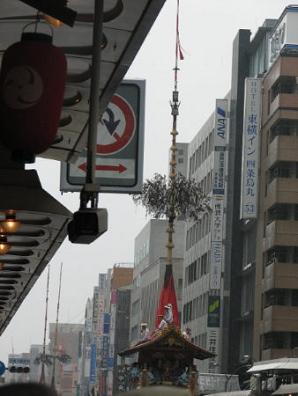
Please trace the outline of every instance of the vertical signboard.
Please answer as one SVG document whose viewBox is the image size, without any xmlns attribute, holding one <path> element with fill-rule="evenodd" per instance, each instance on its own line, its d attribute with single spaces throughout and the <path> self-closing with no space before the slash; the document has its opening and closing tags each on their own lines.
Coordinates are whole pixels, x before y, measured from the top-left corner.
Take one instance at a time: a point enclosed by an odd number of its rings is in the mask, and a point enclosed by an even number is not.
<svg viewBox="0 0 298 396">
<path fill-rule="evenodd" d="M 220 296 L 218 295 L 209 295 L 208 298 L 208 322 L 207 326 L 210 327 L 219 327 L 220 325 Z"/>
<path fill-rule="evenodd" d="M 207 349 L 218 356 L 219 344 L 220 320 L 220 301 L 221 275 L 224 256 L 223 238 L 224 228 L 225 187 L 226 163 L 226 151 L 228 128 L 228 99 L 217 99 L 216 103 L 214 127 L 214 158 L 212 200 L 211 229 L 211 246 L 210 269 L 210 280 L 208 302 L 207 333 Z M 209 371 L 214 373 L 216 366 L 217 368 L 215 359 L 209 359 Z"/>
<path fill-rule="evenodd" d="M 259 160 L 259 141 L 261 114 L 261 79 L 255 78 L 246 78 L 245 83 L 245 99 L 244 106 L 243 129 L 243 136 L 242 171 L 241 202 L 240 219 L 255 219 L 257 215 L 258 176 Z"/>
<path fill-rule="evenodd" d="M 90 359 L 90 376 L 89 380 L 90 384 L 95 384 L 96 382 L 96 344 L 94 343 L 91 344 Z"/>
<path fill-rule="evenodd" d="M 220 289 L 221 271 L 223 256 L 223 230 L 224 208 L 225 184 L 225 178 L 226 148 L 228 125 L 228 100 L 224 99 L 217 99 L 216 102 L 215 118 L 214 133 L 214 151 L 213 190 L 212 188 L 213 194 L 212 205 L 213 207 L 211 225 L 211 249 L 210 272 L 210 289 L 218 291 Z"/>
</svg>

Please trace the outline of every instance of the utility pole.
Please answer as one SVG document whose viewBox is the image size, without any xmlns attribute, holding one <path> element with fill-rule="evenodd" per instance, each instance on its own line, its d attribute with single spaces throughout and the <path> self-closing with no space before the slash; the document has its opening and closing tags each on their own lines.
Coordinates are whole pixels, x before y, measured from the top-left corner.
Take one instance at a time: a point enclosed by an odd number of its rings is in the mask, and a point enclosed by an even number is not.
<svg viewBox="0 0 298 396">
<path fill-rule="evenodd" d="M 47 281 L 46 294 L 46 300 L 44 328 L 43 347 L 43 349 L 41 359 L 41 364 L 42 364 L 41 368 L 41 372 L 40 381 L 38 381 L 42 384 L 45 384 L 45 370 L 46 350 L 46 339 L 47 329 L 48 305 L 49 291 L 50 271 L 50 264 L 48 267 Z"/>
<path fill-rule="evenodd" d="M 58 346 L 58 325 L 59 317 L 60 301 L 61 287 L 62 273 L 63 263 L 61 263 L 60 270 L 59 284 L 58 295 L 57 308 L 56 313 L 56 317 L 55 330 L 54 339 L 53 358 L 53 366 L 51 382 L 51 386 L 54 390 L 55 388 L 55 382 L 56 366 L 56 362 Z"/>
</svg>

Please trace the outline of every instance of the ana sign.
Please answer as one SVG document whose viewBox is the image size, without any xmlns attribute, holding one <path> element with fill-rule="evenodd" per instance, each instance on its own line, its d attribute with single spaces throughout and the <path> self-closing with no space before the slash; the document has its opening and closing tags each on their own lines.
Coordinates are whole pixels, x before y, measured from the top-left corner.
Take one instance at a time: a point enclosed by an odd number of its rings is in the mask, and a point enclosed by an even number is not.
<svg viewBox="0 0 298 396">
<path fill-rule="evenodd" d="M 228 101 L 224 99 L 217 99 L 216 102 L 215 120 L 214 133 L 214 174 L 213 191 L 213 195 L 217 195 L 224 196 L 224 182 L 225 174 L 224 176 L 225 158 L 226 141 L 227 129 L 227 124 L 228 120 L 227 117 L 228 105 Z"/>
<path fill-rule="evenodd" d="M 98 125 L 98 133 L 96 150 L 97 154 L 96 159 L 96 179 L 101 188 L 101 192 L 131 193 L 140 191 L 142 186 L 143 170 L 144 123 L 144 101 L 145 81 L 139 81 L 127 80 L 122 83 L 112 98 L 103 116 Z M 68 164 L 62 163 L 61 168 L 61 176 L 60 189 L 64 192 L 73 192 L 81 190 L 85 180 L 87 166 L 86 159 L 86 153 L 83 153 L 74 164 Z"/>
</svg>

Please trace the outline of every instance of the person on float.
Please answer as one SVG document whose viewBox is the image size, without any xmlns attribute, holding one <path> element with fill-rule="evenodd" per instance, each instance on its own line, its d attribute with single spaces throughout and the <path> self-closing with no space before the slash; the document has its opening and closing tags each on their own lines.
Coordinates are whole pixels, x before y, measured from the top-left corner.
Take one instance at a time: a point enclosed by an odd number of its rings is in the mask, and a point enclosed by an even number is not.
<svg viewBox="0 0 298 396">
<path fill-rule="evenodd" d="M 189 341 L 191 341 L 191 330 L 188 326 L 183 332 L 182 334 L 185 339 Z"/>
<path fill-rule="evenodd" d="M 168 304 L 164 306 L 165 309 L 163 318 L 160 323 L 158 329 L 161 330 L 165 328 L 170 324 L 173 322 L 173 317 L 172 304 Z"/>
<path fill-rule="evenodd" d="M 141 341 L 147 341 L 150 337 L 150 332 L 148 326 L 148 324 L 146 323 L 141 323 Z"/>
</svg>

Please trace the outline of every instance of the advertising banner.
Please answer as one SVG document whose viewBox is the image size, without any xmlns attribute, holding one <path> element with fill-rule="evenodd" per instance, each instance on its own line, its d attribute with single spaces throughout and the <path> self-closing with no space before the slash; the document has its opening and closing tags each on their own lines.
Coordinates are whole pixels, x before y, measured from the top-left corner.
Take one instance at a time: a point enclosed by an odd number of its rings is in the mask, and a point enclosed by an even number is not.
<svg viewBox="0 0 298 396">
<path fill-rule="evenodd" d="M 208 322 L 207 326 L 210 327 L 219 327 L 220 325 L 220 296 L 218 295 L 210 295 L 208 298 Z"/>
<path fill-rule="evenodd" d="M 210 270 L 210 290 L 220 290 L 222 263 L 224 255 L 223 248 L 224 207 L 226 164 L 226 150 L 228 127 L 228 100 L 224 99 L 217 99 L 216 102 L 214 131 L 214 168 L 213 172 L 214 176 L 213 181 L 213 187 L 211 229 L 211 247 Z"/>
<path fill-rule="evenodd" d="M 95 384 L 96 382 L 96 344 L 92 343 L 94 344 L 91 344 L 90 361 L 90 375 L 89 379 L 90 384 Z"/>
<path fill-rule="evenodd" d="M 242 169 L 241 203 L 240 218 L 243 219 L 255 219 L 257 215 L 258 176 L 259 162 L 259 148 L 261 112 L 261 79 L 255 78 L 246 78 L 245 83 L 245 99 L 244 106 L 243 129 L 243 138 Z"/>
</svg>

